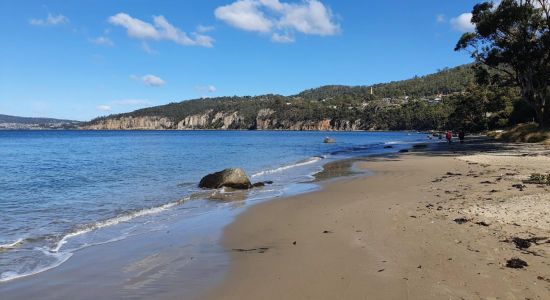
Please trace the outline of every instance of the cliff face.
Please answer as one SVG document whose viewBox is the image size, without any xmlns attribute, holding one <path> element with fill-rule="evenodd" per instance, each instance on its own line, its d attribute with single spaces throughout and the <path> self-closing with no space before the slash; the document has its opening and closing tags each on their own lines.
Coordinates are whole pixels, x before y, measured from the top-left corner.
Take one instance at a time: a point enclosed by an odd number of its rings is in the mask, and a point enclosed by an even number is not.
<svg viewBox="0 0 550 300">
<path fill-rule="evenodd" d="M 101 130 L 156 130 L 173 129 L 175 124 L 167 118 L 161 117 L 122 117 L 117 119 L 105 119 L 93 124 L 83 126 L 82 129 Z"/>
<path fill-rule="evenodd" d="M 142 117 L 124 117 L 103 119 L 95 123 L 82 126 L 82 129 L 99 130 L 184 130 L 209 129 L 222 129 L 220 130 L 235 129 L 272 130 L 285 130 L 308 131 L 314 130 L 327 131 L 333 130 L 338 131 L 345 131 L 362 130 L 364 129 L 360 120 L 341 120 L 325 119 L 318 121 L 308 120 L 295 122 L 287 120 L 281 120 L 273 116 L 276 112 L 268 108 L 259 110 L 255 119 L 251 120 L 246 120 L 238 111 L 228 112 L 220 112 L 214 113 L 211 109 L 201 114 L 190 115 L 177 122 L 172 121 L 165 117 L 146 116 Z"/>
</svg>

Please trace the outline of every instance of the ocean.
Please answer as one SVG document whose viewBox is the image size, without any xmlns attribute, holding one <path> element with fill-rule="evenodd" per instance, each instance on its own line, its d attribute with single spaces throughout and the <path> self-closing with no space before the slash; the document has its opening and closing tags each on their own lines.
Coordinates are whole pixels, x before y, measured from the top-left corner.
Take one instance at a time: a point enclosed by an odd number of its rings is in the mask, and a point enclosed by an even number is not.
<svg viewBox="0 0 550 300">
<path fill-rule="evenodd" d="M 352 157 L 396 152 L 414 143 L 426 141 L 426 135 L 406 132 L 329 132 L 245 131 L 0 131 L 0 283 L 54 268 L 66 261 L 77 251 L 100 244 L 111 243 L 137 235 L 143 235 L 164 228 L 165 223 L 175 219 L 192 219 L 206 214 L 211 218 L 235 207 L 235 203 L 246 205 L 283 196 L 314 190 L 313 175 L 321 170 L 324 163 Z M 224 190 L 201 190 L 196 186 L 204 175 L 230 167 L 242 167 L 254 182 L 269 180 L 274 184 L 244 192 Z M 333 144 L 322 143 L 327 135 L 337 142 Z"/>
</svg>

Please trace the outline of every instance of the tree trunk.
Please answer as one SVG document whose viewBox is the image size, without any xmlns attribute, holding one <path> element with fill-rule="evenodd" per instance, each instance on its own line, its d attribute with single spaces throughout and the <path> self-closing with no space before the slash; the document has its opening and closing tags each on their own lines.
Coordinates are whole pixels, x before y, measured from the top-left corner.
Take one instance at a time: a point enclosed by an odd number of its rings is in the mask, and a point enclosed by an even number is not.
<svg viewBox="0 0 550 300">
<path fill-rule="evenodd" d="M 547 107 L 550 105 L 545 105 L 544 109 L 543 116 L 542 124 L 539 124 L 539 125 L 541 128 L 546 127 L 550 125 L 550 107 Z"/>
<path fill-rule="evenodd" d="M 545 115 L 544 106 L 540 105 L 536 105 L 536 109 L 535 107 L 536 112 L 537 120 L 539 128 L 544 128 L 546 123 L 545 124 L 545 119 L 548 117 Z"/>
</svg>

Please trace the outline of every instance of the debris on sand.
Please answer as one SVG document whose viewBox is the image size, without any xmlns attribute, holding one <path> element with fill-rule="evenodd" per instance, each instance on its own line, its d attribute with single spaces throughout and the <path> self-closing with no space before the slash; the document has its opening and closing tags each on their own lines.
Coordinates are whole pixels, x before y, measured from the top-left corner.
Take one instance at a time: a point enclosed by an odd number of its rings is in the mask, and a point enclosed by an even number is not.
<svg viewBox="0 0 550 300">
<path fill-rule="evenodd" d="M 326 230 L 322 232 L 325 234 L 332 233 L 331 231 Z"/>
<path fill-rule="evenodd" d="M 521 191 L 523 191 L 526 187 L 526 185 L 522 184 L 515 184 L 511 186 Z"/>
<path fill-rule="evenodd" d="M 506 261 L 506 267 L 511 268 L 517 269 L 521 269 L 528 266 L 527 262 L 524 261 L 524 260 L 517 258 L 513 258 Z"/>
<path fill-rule="evenodd" d="M 480 222 L 476 222 L 475 224 L 486 227 L 490 226 L 489 224 L 483 221 L 478 221 Z"/>
<path fill-rule="evenodd" d="M 462 176 L 462 174 L 461 173 L 457 173 L 447 172 L 446 175 L 451 176 Z"/>
<path fill-rule="evenodd" d="M 259 247 L 261 248 L 256 248 L 246 249 L 240 248 L 232 249 L 233 251 L 238 252 L 256 252 L 257 250 L 257 253 L 265 253 L 265 252 L 270 249 L 266 247 Z"/>
<path fill-rule="evenodd" d="M 516 248 L 523 250 L 526 249 L 530 248 L 532 244 L 538 244 L 539 241 L 543 241 L 549 239 L 546 237 L 535 237 L 526 239 L 518 237 L 513 237 L 513 238 L 509 240 L 505 240 L 504 242 L 510 242 L 515 244 Z"/>
<path fill-rule="evenodd" d="M 521 249 L 528 249 L 531 245 L 532 243 L 530 239 L 525 239 L 517 237 L 513 237 L 512 241 L 516 246 L 516 248 Z"/>
<path fill-rule="evenodd" d="M 456 222 L 458 224 L 463 224 L 469 222 L 469 220 L 463 217 L 459 218 L 457 218 L 452 221 Z"/>
</svg>

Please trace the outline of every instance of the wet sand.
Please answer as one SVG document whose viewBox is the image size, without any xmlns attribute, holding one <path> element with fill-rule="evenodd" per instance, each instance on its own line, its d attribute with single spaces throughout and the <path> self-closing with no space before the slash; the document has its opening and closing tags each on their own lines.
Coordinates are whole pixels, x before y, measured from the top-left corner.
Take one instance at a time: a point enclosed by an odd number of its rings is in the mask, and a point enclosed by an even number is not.
<svg viewBox="0 0 550 300">
<path fill-rule="evenodd" d="M 548 171 L 550 159 L 545 148 L 517 145 L 480 144 L 443 146 L 438 150 L 412 153 L 393 158 L 376 158 L 358 162 L 356 166 L 373 172 L 374 176 L 358 177 L 324 184 L 321 191 L 277 201 L 266 202 L 249 209 L 225 230 L 222 246 L 232 255 L 229 272 L 220 284 L 204 295 L 201 299 L 550 299 L 550 231 L 547 225 L 550 221 L 549 186 L 531 185 L 521 189 L 513 187 L 534 172 Z M 518 258 L 528 263 L 526 268 L 515 269 L 505 266 L 511 258 Z M 513 241 L 517 238 L 532 239 L 529 248 L 520 249 Z M 517 201 L 530 200 L 534 206 L 524 207 Z"/>
</svg>

